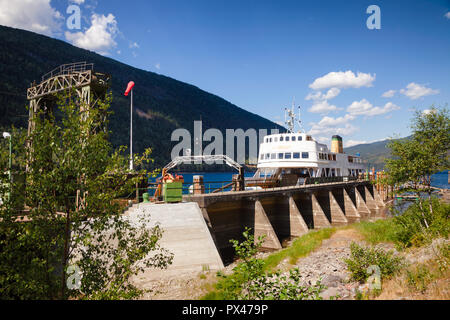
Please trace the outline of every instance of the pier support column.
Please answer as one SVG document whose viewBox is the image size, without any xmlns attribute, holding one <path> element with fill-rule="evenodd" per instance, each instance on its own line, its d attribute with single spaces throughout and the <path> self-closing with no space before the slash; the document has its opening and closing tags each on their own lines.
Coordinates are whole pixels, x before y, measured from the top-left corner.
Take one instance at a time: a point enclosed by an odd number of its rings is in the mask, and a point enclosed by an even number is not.
<svg viewBox="0 0 450 320">
<path fill-rule="evenodd" d="M 339 205 L 332 192 L 333 191 L 329 191 L 330 206 L 331 216 L 331 224 L 334 226 L 345 225 L 348 223 L 348 219 L 346 218 L 344 213 Z"/>
<path fill-rule="evenodd" d="M 289 196 L 289 212 L 290 232 L 290 236 L 297 237 L 298 237 L 308 232 L 308 228 L 292 196 Z"/>
<path fill-rule="evenodd" d="M 261 234 L 266 236 L 262 245 L 262 248 L 267 249 L 273 249 L 277 250 L 282 248 L 281 244 L 263 207 L 260 201 L 256 199 L 255 204 L 255 211 L 254 228 L 254 232 L 255 242 Z"/>
<path fill-rule="evenodd" d="M 379 209 L 379 208 L 374 198 L 367 187 L 368 186 L 364 186 L 365 190 L 366 200 L 366 204 L 369 209 Z"/>
<path fill-rule="evenodd" d="M 370 210 L 367 206 L 364 200 L 364 199 L 357 188 L 355 186 L 356 205 L 358 211 L 363 218 L 369 217 L 370 215 Z"/>
<path fill-rule="evenodd" d="M 344 200 L 345 214 L 349 222 L 359 222 L 361 217 L 355 205 L 348 194 L 345 188 L 343 188 Z"/>
<path fill-rule="evenodd" d="M 311 198 L 312 202 L 312 206 L 313 220 L 314 229 L 319 229 L 324 228 L 331 227 L 331 225 L 321 207 L 314 193 L 312 193 Z"/>
<path fill-rule="evenodd" d="M 374 189 L 374 198 L 377 203 L 378 206 L 380 207 L 384 207 L 385 205 L 384 201 L 383 201 L 381 196 L 377 189 L 375 187 Z"/>
</svg>

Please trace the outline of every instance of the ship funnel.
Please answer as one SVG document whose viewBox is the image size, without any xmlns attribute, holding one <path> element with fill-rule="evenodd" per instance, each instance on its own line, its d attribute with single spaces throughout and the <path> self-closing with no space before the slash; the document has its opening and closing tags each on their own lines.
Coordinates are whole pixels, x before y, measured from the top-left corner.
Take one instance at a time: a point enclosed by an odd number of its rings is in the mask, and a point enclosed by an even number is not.
<svg viewBox="0 0 450 320">
<path fill-rule="evenodd" d="M 331 148 L 331 152 L 336 153 L 343 153 L 343 146 L 342 137 L 338 135 L 333 135 L 332 137 Z"/>
</svg>

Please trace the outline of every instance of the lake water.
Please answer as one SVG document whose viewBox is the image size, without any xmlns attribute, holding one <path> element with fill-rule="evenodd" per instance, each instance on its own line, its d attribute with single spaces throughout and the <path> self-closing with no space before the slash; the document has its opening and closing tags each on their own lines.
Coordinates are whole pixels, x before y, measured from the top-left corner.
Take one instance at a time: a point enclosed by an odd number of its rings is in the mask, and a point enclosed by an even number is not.
<svg viewBox="0 0 450 320">
<path fill-rule="evenodd" d="M 448 178 L 448 171 L 444 171 L 444 172 L 439 173 L 432 176 L 432 186 L 435 187 L 440 188 L 444 188 L 449 189 Z"/>
</svg>

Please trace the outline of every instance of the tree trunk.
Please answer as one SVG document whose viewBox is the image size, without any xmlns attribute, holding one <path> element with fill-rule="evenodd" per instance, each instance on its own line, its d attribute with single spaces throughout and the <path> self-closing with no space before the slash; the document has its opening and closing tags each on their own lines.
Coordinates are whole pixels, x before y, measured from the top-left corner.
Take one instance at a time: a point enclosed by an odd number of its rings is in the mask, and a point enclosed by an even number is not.
<svg viewBox="0 0 450 320">
<path fill-rule="evenodd" d="M 62 267 L 61 286 L 61 299 L 65 299 L 66 276 L 67 257 L 68 255 L 68 248 L 70 236 L 70 210 L 68 204 L 66 204 L 66 208 L 68 209 L 66 213 L 66 222 L 64 236 L 64 250 L 62 258 Z"/>
</svg>

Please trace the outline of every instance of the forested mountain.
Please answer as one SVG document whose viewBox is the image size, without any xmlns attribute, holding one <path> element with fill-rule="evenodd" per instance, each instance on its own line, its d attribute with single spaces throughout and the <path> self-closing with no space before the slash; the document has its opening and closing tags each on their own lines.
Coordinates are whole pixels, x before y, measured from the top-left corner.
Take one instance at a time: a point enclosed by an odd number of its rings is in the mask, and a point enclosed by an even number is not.
<svg viewBox="0 0 450 320">
<path fill-rule="evenodd" d="M 94 64 L 95 71 L 111 74 L 113 99 L 112 108 L 114 115 L 110 118 L 111 142 L 116 146 L 129 144 L 129 98 L 122 96 L 127 84 L 132 79 L 136 84 L 134 91 L 134 105 L 136 111 L 133 124 L 134 128 L 134 151 L 141 152 L 148 147 L 153 147 L 153 157 L 160 166 L 170 161 L 170 153 L 174 143 L 170 142 L 171 132 L 177 128 L 186 128 L 192 132 L 194 120 L 203 120 L 203 130 L 210 128 L 217 128 L 221 130 L 241 128 L 245 130 L 249 128 L 283 129 L 278 125 L 257 115 L 244 110 L 217 96 L 204 91 L 192 85 L 155 73 L 138 69 L 93 52 L 75 47 L 65 42 L 27 31 L 0 26 L 0 127 L 6 127 L 13 125 L 26 128 L 28 115 L 26 108 L 27 103 L 26 90 L 33 81 L 40 82 L 41 76 L 62 64 L 84 61 Z"/>
<path fill-rule="evenodd" d="M 349 154 L 353 154 L 360 153 L 361 157 L 366 161 L 366 165 L 370 165 L 370 168 L 375 167 L 376 170 L 382 170 L 385 164 L 384 160 L 391 157 L 390 150 L 387 146 L 389 140 L 383 140 L 379 141 L 367 144 L 361 144 L 346 148 L 344 148 L 344 152 Z M 401 138 L 402 139 L 407 139 L 411 137 Z"/>
</svg>

